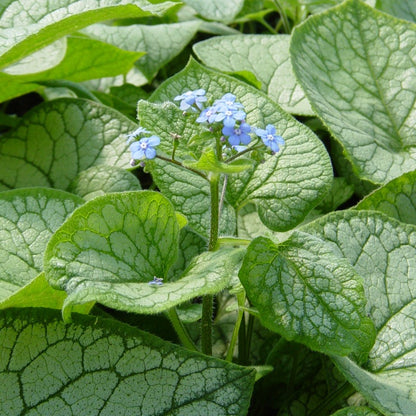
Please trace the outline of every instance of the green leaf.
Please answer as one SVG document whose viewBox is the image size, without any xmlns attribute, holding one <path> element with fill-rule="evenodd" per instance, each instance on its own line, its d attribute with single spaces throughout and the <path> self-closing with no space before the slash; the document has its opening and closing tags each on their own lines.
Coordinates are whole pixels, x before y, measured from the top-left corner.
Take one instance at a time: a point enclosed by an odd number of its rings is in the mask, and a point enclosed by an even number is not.
<svg viewBox="0 0 416 416">
<path fill-rule="evenodd" d="M 229 163 L 220 162 L 217 158 L 214 149 L 209 149 L 203 152 L 199 160 L 197 161 L 183 160 L 183 166 L 191 168 L 196 170 L 208 172 L 217 173 L 229 174 L 238 173 L 248 169 L 253 166 L 253 161 L 246 159 L 238 159 Z"/>
<path fill-rule="evenodd" d="M 241 71 L 227 72 L 225 72 L 225 73 L 245 82 L 246 82 L 251 85 L 258 89 L 261 89 L 262 85 L 262 84 L 256 77 L 252 72 L 244 70 Z"/>
<path fill-rule="evenodd" d="M 278 390 L 279 382 L 286 384 L 286 389 L 280 392 L 280 404 L 283 408 L 280 412 L 282 416 L 291 416 L 328 415 L 330 411 L 337 407 L 337 405 L 343 403 L 348 393 L 352 394 L 353 390 L 345 380 L 345 378 L 330 360 L 320 354 L 312 352 L 299 344 L 292 342 L 284 342 L 282 339 L 276 346 L 283 344 L 283 348 L 274 348 L 272 353 L 276 354 L 275 358 L 276 364 L 273 363 L 275 376 L 274 384 Z M 291 385 L 294 390 L 292 394 L 288 394 L 287 389 L 291 389 Z M 351 399 L 349 396 L 348 400 L 350 403 Z"/>
<path fill-rule="evenodd" d="M 363 394 L 372 406 L 379 410 L 383 415 L 412 416 L 416 413 L 414 366 L 408 369 L 404 367 L 395 371 L 386 371 L 378 372 L 374 374 L 363 369 L 350 359 L 346 357 L 332 357 L 333 361 L 353 386 Z"/>
<path fill-rule="evenodd" d="M 415 168 L 415 143 L 414 126 L 416 122 L 414 103 L 416 99 L 416 70 L 412 57 L 415 53 L 416 33 L 414 24 L 391 17 L 369 7 L 359 0 L 347 0 L 339 6 L 319 15 L 314 16 L 296 28 L 292 36 L 291 54 L 294 71 L 314 110 L 325 123 L 333 136 L 342 144 L 346 158 L 350 161 L 359 177 L 377 184 L 382 184 Z"/>
<path fill-rule="evenodd" d="M 191 352 L 120 322 L 93 317 L 75 316 L 73 324 L 63 324 L 58 313 L 45 310 L 26 309 L 0 312 L 0 337 L 4 342 L 0 343 L 0 378 L 2 385 L 0 392 L 0 414 L 14 416 L 25 413 L 44 415 L 111 415 L 126 416 L 134 414 L 147 415 L 187 414 L 196 416 L 217 415 L 246 415 L 254 382 L 255 371 L 197 353 Z"/>
<path fill-rule="evenodd" d="M 118 283 L 111 283 L 108 278 L 99 280 L 87 277 L 92 275 L 84 275 L 83 281 L 75 288 L 73 280 L 82 280 L 75 277 L 68 282 L 72 286 L 64 303 L 64 317 L 68 316 L 73 305 L 94 301 L 115 309 L 144 314 L 154 314 L 163 312 L 197 297 L 209 294 L 213 295 L 223 290 L 229 285 L 231 278 L 236 276 L 244 253 L 242 249 L 225 249 L 215 252 L 205 252 L 195 257 L 179 280 L 165 282 L 160 286 L 153 286 L 148 284 L 152 279 L 137 281 L 129 281 L 125 278 L 120 278 Z"/>
<path fill-rule="evenodd" d="M 111 87 L 110 90 L 110 94 L 118 98 L 130 106 L 134 107 L 135 112 L 136 110 L 137 104 L 140 99 L 145 99 L 150 95 L 146 91 L 141 88 L 134 85 L 128 83 L 124 83 L 123 85 Z"/>
<path fill-rule="evenodd" d="M 381 414 L 368 407 L 360 406 L 359 407 L 351 406 L 352 407 L 347 407 L 340 410 L 332 414 L 331 416 L 378 416 Z"/>
<path fill-rule="evenodd" d="M 349 200 L 353 196 L 354 192 L 354 186 L 348 183 L 345 177 L 335 177 L 333 181 L 332 187 L 328 193 L 319 205 L 317 209 L 325 213 L 327 213 L 335 210 L 342 204 Z"/>
<path fill-rule="evenodd" d="M 186 91 L 201 88 L 206 89 L 208 98 L 216 99 L 228 92 L 235 94 L 238 100 L 243 104 L 247 114 L 247 123 L 263 128 L 268 124 L 273 124 L 286 143 L 281 152 L 273 156 L 265 156 L 265 162 L 259 164 L 245 172 L 229 176 L 226 198 L 237 210 L 249 202 L 256 202 L 261 220 L 270 228 L 276 230 L 286 230 L 292 228 L 304 219 L 307 214 L 323 198 L 332 182 L 332 169 L 328 155 L 321 141 L 306 127 L 295 120 L 260 91 L 231 77 L 213 71 L 201 66 L 191 59 L 186 68 L 162 84 L 150 98 L 154 101 L 165 102 Z M 177 123 L 181 123 L 182 134 L 184 146 L 202 126 L 196 126 L 191 117 L 183 117 L 179 122 L 172 112 L 167 119 L 172 127 L 167 131 L 176 132 Z M 139 105 L 139 117 L 142 125 L 151 127 L 150 124 L 165 123 L 158 115 L 149 116 L 142 113 Z M 168 143 L 167 135 L 159 137 Z M 172 108 L 166 105 L 166 109 Z"/>
<path fill-rule="evenodd" d="M 24 308 L 31 307 L 55 309 L 61 310 L 67 295 L 65 291 L 58 290 L 54 289 L 50 286 L 43 273 L 40 273 L 38 276 L 12 295 L 0 303 L 0 309 L 15 308 Z M 93 306 L 93 302 L 81 305 L 77 305 L 73 310 L 78 313 L 88 314 Z"/>
<path fill-rule="evenodd" d="M 66 296 L 66 292 L 53 289 L 49 284 L 45 278 L 44 273 L 40 273 L 37 277 L 32 280 L 26 285 L 16 292 L 1 302 L 0 303 L 0 309 L 6 309 L 12 307 L 17 307 L 21 308 L 26 307 L 41 307 L 46 308 L 61 309 Z"/>
<path fill-rule="evenodd" d="M 326 240 L 332 247 L 333 252 L 349 260 L 356 270 L 363 278 L 367 301 L 366 312 L 374 321 L 377 331 L 375 343 L 368 356 L 368 360 L 362 368 L 348 358 L 333 357 L 334 362 L 356 389 L 366 397 L 370 404 L 384 414 L 394 414 L 408 416 L 416 414 L 416 384 L 414 358 L 416 349 L 416 282 L 414 278 L 416 271 L 416 227 L 399 222 L 380 213 L 369 211 L 347 211 L 334 213 L 305 227 L 304 230 Z"/>
<path fill-rule="evenodd" d="M 416 22 L 416 3 L 412 0 L 377 0 L 376 7 L 384 12 L 385 12 L 397 17 L 414 22 Z"/>
<path fill-rule="evenodd" d="M 403 222 L 416 225 L 416 171 L 412 171 L 404 174 L 376 190 L 359 202 L 355 208 L 362 210 L 374 210 L 382 212 Z"/>
<path fill-rule="evenodd" d="M 181 229 L 179 239 L 179 246 L 178 257 L 175 263 L 171 268 L 168 273 L 168 280 L 177 280 L 178 277 L 181 276 L 184 271 L 188 266 L 191 260 L 196 256 L 206 251 L 209 243 L 198 234 L 193 231 L 190 227 L 185 227 Z"/>
<path fill-rule="evenodd" d="M 129 167 L 130 156 L 127 147 L 125 135 L 133 130 L 138 126 L 120 113 L 108 107 L 87 100 L 64 98 L 38 105 L 23 117 L 20 124 L 12 131 L 3 136 L 0 141 L 0 189 L 33 186 L 42 186 L 66 189 L 81 171 L 85 170 L 92 166 L 107 165 L 123 168 Z"/>
<path fill-rule="evenodd" d="M 7 74 L 3 72 L 0 72 L 0 103 L 22 95 L 26 94 L 30 92 L 35 91 L 40 88 L 39 84 L 33 83 L 26 83 L 22 84 L 17 81 L 15 76 Z"/>
<path fill-rule="evenodd" d="M 147 163 L 155 182 L 162 193 L 169 198 L 176 210 L 185 215 L 191 228 L 203 236 L 208 238 L 210 227 L 210 190 L 208 181 L 196 174 L 186 169 L 171 163 L 156 158 L 155 160 Z M 219 227 L 221 235 L 234 235 L 236 224 L 234 211 L 230 205 L 225 202 L 221 213 Z"/>
<path fill-rule="evenodd" d="M 207 20 L 212 20 L 221 22 L 228 23 L 232 22 L 235 16 L 239 13 L 243 6 L 245 0 L 228 0 L 226 2 L 219 0 L 213 0 L 209 1 L 201 0 L 185 0 L 184 2 L 188 5 L 195 9 L 197 13 Z"/>
<path fill-rule="evenodd" d="M 69 297 L 66 301 L 66 305 L 78 296 L 78 303 L 84 303 L 94 299 L 82 300 L 90 293 L 102 294 L 112 301 L 110 307 L 124 309 L 124 302 L 117 300 L 118 296 L 125 296 L 127 301 L 135 302 L 139 299 L 134 299 L 132 288 L 138 285 L 153 293 L 154 288 L 147 284 L 155 277 L 165 278 L 169 269 L 175 262 L 178 249 L 179 227 L 173 207 L 168 200 L 159 193 L 147 191 L 109 194 L 89 201 L 77 210 L 72 215 L 56 232 L 49 242 L 45 255 L 45 274 L 52 286 L 67 291 Z"/>
<path fill-rule="evenodd" d="M 302 0 L 302 4 L 305 5 L 308 10 L 312 13 L 319 13 L 324 11 L 329 8 L 333 7 L 341 3 L 342 3 L 343 0 Z M 364 0 L 365 3 L 372 7 L 374 7 L 376 0 Z"/>
<path fill-rule="evenodd" d="M 412 273 L 416 252 L 413 241 L 416 236 L 416 230 L 414 226 L 401 223 L 380 213 L 369 211 L 356 211 L 352 210 L 330 214 L 303 227 L 302 230 L 326 240 L 336 254 L 349 260 L 357 272 L 364 280 L 364 286 L 368 302 L 366 308 L 368 314 L 372 317 L 378 330 L 386 325 L 392 314 L 399 313 L 404 304 L 408 304 L 416 293 L 416 286 L 413 282 Z M 404 284 L 406 289 L 402 290 Z"/>
<path fill-rule="evenodd" d="M 55 4 L 45 0 L 39 1 L 27 0 L 24 9 L 18 0 L 9 3 L 2 11 L 0 18 L 0 40 L 0 69 L 15 62 L 69 33 L 73 33 L 82 28 L 97 22 L 120 18 L 127 18 L 147 16 L 152 14 L 161 15 L 175 4 L 171 2 L 165 2 L 161 4 L 152 4 L 145 0 L 137 0 L 133 2 L 125 0 L 118 1 L 117 5 L 107 0 L 65 0 L 59 3 Z"/>
<path fill-rule="evenodd" d="M 145 51 L 146 55 L 137 62 L 136 66 L 144 75 L 148 81 L 152 80 L 160 68 L 164 66 L 182 51 L 195 35 L 200 25 L 198 21 L 170 24 L 166 24 L 150 26 L 149 25 L 111 26 L 101 24 L 91 26 L 83 30 L 83 32 L 94 38 L 98 39 L 104 42 L 110 43 L 117 47 L 131 51 Z"/>
<path fill-rule="evenodd" d="M 77 176 L 71 183 L 69 186 L 68 191 L 79 195 L 86 200 L 89 200 L 99 196 L 114 192 L 121 192 L 137 190 L 141 190 L 141 186 L 139 181 L 132 173 L 121 168 L 102 165 L 94 166 L 81 172 Z"/>
<path fill-rule="evenodd" d="M 237 234 L 240 238 L 253 239 L 257 237 L 262 236 L 266 237 L 278 243 L 285 241 L 291 234 L 293 230 L 286 232 L 279 232 L 273 231 L 266 227 L 261 221 L 257 212 L 255 205 L 251 203 L 249 203 L 242 208 L 238 213 L 238 218 L 237 222 L 238 226 L 238 232 Z"/>
<path fill-rule="evenodd" d="M 4 72 L 11 75 L 21 75 L 44 71 L 48 70 L 60 64 L 64 58 L 67 51 L 67 38 L 64 37 L 46 46 L 40 50 L 35 52 L 28 56 L 4 69 Z"/>
<path fill-rule="evenodd" d="M 109 44 L 82 36 L 69 36 L 67 39 L 67 47 L 63 59 L 56 66 L 41 72 L 38 67 L 38 61 L 42 62 L 48 51 L 43 49 L 37 53 L 44 52 L 37 61 L 29 63 L 28 67 L 25 66 L 25 73 L 15 78 L 17 82 L 33 82 L 46 80 L 61 79 L 77 82 L 98 78 L 117 75 L 126 73 L 133 65 L 135 61 L 145 54 L 142 52 L 131 52 L 123 50 Z"/>
<path fill-rule="evenodd" d="M 271 330 L 280 334 L 287 339 L 302 343 L 314 350 L 328 354 L 345 355 L 355 352 L 359 353 L 368 351 L 374 343 L 374 326 L 365 313 L 365 299 L 363 287 L 358 275 L 346 260 L 336 256 L 326 242 L 301 232 L 295 231 L 288 240 L 278 246 L 265 237 L 257 237 L 249 246 L 239 276 L 252 305 L 259 310 L 261 323 Z"/>
<path fill-rule="evenodd" d="M 137 107 L 138 118 L 140 121 L 140 125 L 144 127 L 161 138 L 161 142 L 157 149 L 170 157 L 175 147 L 175 158 L 179 159 L 189 159 L 189 154 L 195 155 L 195 157 L 200 157 L 204 148 L 212 145 L 214 136 L 205 127 L 195 122 L 193 116 L 184 116 L 183 112 L 177 105 L 165 100 L 164 104 L 156 104 L 143 100 L 139 100 Z M 174 136 L 178 138 L 175 142 Z M 170 97 L 171 101 L 175 98 Z"/>
<path fill-rule="evenodd" d="M 290 35 L 239 35 L 216 37 L 197 43 L 193 47 L 195 53 L 205 64 L 221 71 L 228 72 L 250 71 L 261 83 L 261 89 L 273 100 L 290 113 L 308 115 L 314 115 L 312 110 L 301 88 L 294 75 L 290 60 L 289 51 Z"/>
<path fill-rule="evenodd" d="M 43 255 L 47 244 L 51 236 L 73 210 L 84 202 L 81 198 L 66 192 L 42 188 L 35 188 L 31 189 L 13 190 L 0 193 L 0 302 L 7 300 L 24 286 L 33 280 L 43 270 Z"/>
</svg>

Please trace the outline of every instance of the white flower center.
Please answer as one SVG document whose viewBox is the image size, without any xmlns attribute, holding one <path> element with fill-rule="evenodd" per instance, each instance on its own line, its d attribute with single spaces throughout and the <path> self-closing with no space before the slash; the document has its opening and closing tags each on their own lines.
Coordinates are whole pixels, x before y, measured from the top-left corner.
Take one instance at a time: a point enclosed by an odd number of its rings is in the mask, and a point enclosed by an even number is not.
<svg viewBox="0 0 416 416">
<path fill-rule="evenodd" d="M 142 142 L 141 141 L 140 146 L 143 150 L 147 148 L 148 144 L 146 142 Z"/>
<path fill-rule="evenodd" d="M 241 135 L 242 133 L 241 129 L 238 128 L 234 130 L 234 133 L 237 135 Z"/>
<path fill-rule="evenodd" d="M 225 112 L 226 117 L 227 116 L 231 116 L 233 114 L 231 110 L 230 112 L 229 110 Z"/>
<path fill-rule="evenodd" d="M 270 134 L 267 135 L 267 140 L 272 141 L 276 140 L 275 139 L 274 135 Z"/>
</svg>

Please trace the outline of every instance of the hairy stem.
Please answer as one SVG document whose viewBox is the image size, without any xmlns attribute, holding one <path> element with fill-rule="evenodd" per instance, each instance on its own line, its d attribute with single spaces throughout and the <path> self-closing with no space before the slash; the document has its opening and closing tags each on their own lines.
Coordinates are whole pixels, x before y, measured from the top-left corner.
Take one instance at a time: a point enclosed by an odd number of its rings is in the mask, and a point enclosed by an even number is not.
<svg viewBox="0 0 416 416">
<path fill-rule="evenodd" d="M 211 212 L 210 237 L 208 247 L 208 251 L 215 251 L 217 247 L 219 228 L 219 174 L 212 174 L 210 178 Z M 204 295 L 202 303 L 201 338 L 201 344 L 202 352 L 208 355 L 212 355 L 212 324 L 213 302 L 213 295 Z"/>
</svg>

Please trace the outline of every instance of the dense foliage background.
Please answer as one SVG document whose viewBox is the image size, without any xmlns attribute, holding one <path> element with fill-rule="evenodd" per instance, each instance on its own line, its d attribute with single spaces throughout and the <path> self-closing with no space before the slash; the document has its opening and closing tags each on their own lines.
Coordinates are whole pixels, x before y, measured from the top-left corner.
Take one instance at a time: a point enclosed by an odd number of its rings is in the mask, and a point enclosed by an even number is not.
<svg viewBox="0 0 416 416">
<path fill-rule="evenodd" d="M 152 1 L 98 0 L 24 1 L 6 0 L 0 7 L 0 415 L 334 415 L 416 415 L 416 286 L 414 277 L 416 270 L 416 3 L 412 0 L 216 0 Z M 245 112 L 247 123 L 260 129 L 273 126 L 284 144 L 275 155 L 264 146 L 239 155 L 234 148 L 221 148 L 215 129 L 196 123 L 191 110 L 185 116 L 175 97 L 200 88 L 212 102 L 231 92 Z M 139 125 L 161 139 L 154 159 L 133 161 L 129 148 Z"/>
</svg>

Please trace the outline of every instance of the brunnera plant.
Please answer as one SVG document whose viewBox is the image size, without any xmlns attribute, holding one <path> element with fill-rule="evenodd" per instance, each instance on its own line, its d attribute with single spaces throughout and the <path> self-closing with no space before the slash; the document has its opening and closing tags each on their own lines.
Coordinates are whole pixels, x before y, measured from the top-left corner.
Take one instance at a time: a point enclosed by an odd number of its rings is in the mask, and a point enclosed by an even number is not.
<svg viewBox="0 0 416 416">
<path fill-rule="evenodd" d="M 332 415 L 416 415 L 414 364 L 415 332 L 416 205 L 414 187 L 416 12 L 412 1 L 282 1 L 178 2 L 106 1 L 21 2 L 11 1 L 0 7 L 1 64 L 0 159 L 0 414 L 11 415 Z M 34 94 L 38 100 L 28 111 L 21 109 Z M 201 62 L 190 56 L 190 47 Z"/>
</svg>

